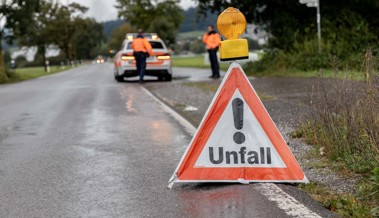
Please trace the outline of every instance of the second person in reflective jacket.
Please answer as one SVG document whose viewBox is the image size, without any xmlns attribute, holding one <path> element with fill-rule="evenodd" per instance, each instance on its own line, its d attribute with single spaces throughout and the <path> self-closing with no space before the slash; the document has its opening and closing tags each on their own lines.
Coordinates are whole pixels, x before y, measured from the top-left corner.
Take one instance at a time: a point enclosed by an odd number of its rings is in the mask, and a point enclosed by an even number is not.
<svg viewBox="0 0 379 218">
<path fill-rule="evenodd" d="M 207 50 L 209 55 L 210 65 L 211 63 L 212 74 L 209 78 L 218 78 L 220 77 L 218 60 L 217 53 L 219 46 L 221 40 L 219 34 L 214 30 L 214 26 L 209 24 L 207 33 L 205 33 L 203 37 L 203 41 L 206 45 Z"/>
</svg>

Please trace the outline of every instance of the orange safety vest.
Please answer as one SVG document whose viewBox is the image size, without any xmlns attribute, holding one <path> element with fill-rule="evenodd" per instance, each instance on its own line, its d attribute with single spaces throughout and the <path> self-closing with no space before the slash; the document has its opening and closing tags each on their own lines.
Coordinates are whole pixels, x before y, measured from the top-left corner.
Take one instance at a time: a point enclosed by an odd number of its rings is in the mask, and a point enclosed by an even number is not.
<svg viewBox="0 0 379 218">
<path fill-rule="evenodd" d="M 203 41 L 206 45 L 206 48 L 209 49 L 214 49 L 218 47 L 219 47 L 219 45 L 221 40 L 219 34 L 214 32 L 215 33 L 207 34 L 209 33 L 205 33 L 203 37 Z"/>
<path fill-rule="evenodd" d="M 142 38 L 138 37 L 139 38 L 135 38 L 132 43 L 132 47 L 133 51 L 138 52 L 148 52 L 151 56 L 152 54 L 152 47 L 151 45 L 146 38 Z"/>
</svg>

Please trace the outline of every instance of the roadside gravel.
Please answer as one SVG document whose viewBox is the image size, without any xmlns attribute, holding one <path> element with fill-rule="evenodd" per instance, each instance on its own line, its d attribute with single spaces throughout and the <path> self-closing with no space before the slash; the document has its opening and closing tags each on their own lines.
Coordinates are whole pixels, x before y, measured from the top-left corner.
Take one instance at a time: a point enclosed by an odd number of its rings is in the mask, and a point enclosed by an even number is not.
<svg viewBox="0 0 379 218">
<path fill-rule="evenodd" d="M 301 139 L 296 139 L 289 136 L 295 130 L 297 125 L 304 119 L 304 115 L 310 110 L 310 94 L 318 82 L 317 78 L 250 78 L 250 81 L 260 97 L 267 110 L 286 140 L 289 144 L 290 148 L 301 166 L 305 174 L 309 180 L 327 187 L 332 191 L 338 193 L 353 193 L 358 178 L 349 177 L 336 173 L 331 167 L 325 166 L 324 161 L 322 156 L 316 157 L 309 155 L 309 152 L 317 152 L 314 147 L 308 145 Z M 148 83 L 144 86 L 152 92 L 152 93 L 190 121 L 197 128 L 210 103 L 221 81 L 222 80 L 209 80 L 192 82 L 177 80 L 171 83 Z"/>
</svg>

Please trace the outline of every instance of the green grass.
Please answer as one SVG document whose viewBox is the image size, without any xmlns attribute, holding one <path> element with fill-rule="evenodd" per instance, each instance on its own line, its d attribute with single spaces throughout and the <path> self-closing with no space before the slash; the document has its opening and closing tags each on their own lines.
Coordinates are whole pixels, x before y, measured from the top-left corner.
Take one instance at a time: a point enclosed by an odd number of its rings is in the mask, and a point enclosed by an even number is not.
<svg viewBox="0 0 379 218">
<path fill-rule="evenodd" d="M 358 189 L 357 193 L 353 194 L 338 194 L 334 193 L 326 187 L 320 184 L 314 183 L 312 182 L 308 184 L 303 184 L 298 186 L 300 189 L 306 192 L 314 199 L 322 203 L 324 207 L 330 210 L 335 212 L 343 217 L 365 218 L 372 217 L 378 217 L 379 213 L 379 208 L 375 201 L 367 199 L 367 197 L 362 197 L 362 195 L 367 195 L 371 194 L 364 190 Z M 363 180 L 362 183 L 368 182 Z"/>
<path fill-rule="evenodd" d="M 186 85 L 192 87 L 196 87 L 202 89 L 204 91 L 210 91 L 214 93 L 216 92 L 219 87 L 219 84 L 217 83 L 218 84 L 206 82 L 189 82 L 187 83 L 183 83 Z"/>
<path fill-rule="evenodd" d="M 259 77 L 263 76 L 276 77 L 303 77 L 308 78 L 321 76 L 324 78 L 348 78 L 354 80 L 364 80 L 364 74 L 359 71 L 347 71 L 341 72 L 336 74 L 334 70 L 324 70 L 318 71 L 314 70 L 312 71 L 290 70 L 280 70 L 272 71 L 261 73 L 256 73 L 248 69 L 244 69 L 246 74 L 249 76 L 255 76 Z M 176 67 L 205 68 L 203 69 L 210 68 L 210 65 L 204 64 L 204 55 L 195 55 L 197 56 L 185 57 L 181 57 L 175 56 L 172 58 L 173 66 Z M 221 63 L 220 66 L 221 70 L 226 71 L 230 64 L 228 63 Z"/>
<path fill-rule="evenodd" d="M 192 39 L 200 37 L 202 37 L 204 33 L 204 31 L 193 31 L 189 32 L 179 33 L 178 38 L 183 39 Z"/>
<path fill-rule="evenodd" d="M 202 55 L 195 55 L 197 56 L 185 57 L 175 57 L 175 55 L 172 59 L 173 67 L 181 67 L 200 68 L 210 68 L 210 65 L 208 65 L 204 64 L 204 56 Z M 220 69 L 224 71 L 225 71 L 228 69 L 229 65 L 228 63 L 221 63 L 220 65 Z"/>
<path fill-rule="evenodd" d="M 189 83 L 184 83 L 185 85 L 199 88 L 205 91 L 210 91 L 214 93 L 216 92 L 219 87 L 220 84 L 218 83 L 200 82 L 187 82 Z M 272 100 L 276 98 L 267 94 L 258 92 L 258 95 L 261 100 Z"/>
<path fill-rule="evenodd" d="M 346 78 L 354 80 L 363 80 L 364 76 L 363 72 L 357 71 L 346 71 L 337 73 L 333 70 L 319 70 L 321 71 L 315 70 L 308 71 L 294 70 L 281 70 L 271 71 L 259 73 L 255 73 L 254 71 L 247 69 L 245 69 L 246 74 L 250 76 L 255 76 L 260 77 L 264 76 L 273 77 L 302 77 L 307 78 L 316 77 L 320 76 L 324 78 Z"/>
<path fill-rule="evenodd" d="M 12 75 L 10 79 L 10 82 L 17 82 L 32 79 L 37 78 L 43 76 L 52 74 L 57 73 L 68 69 L 67 68 L 63 69 L 59 68 L 61 67 L 56 67 L 52 66 L 54 67 L 50 67 L 50 71 L 49 73 L 44 71 L 44 67 L 34 67 L 18 68 L 15 70 L 14 70 Z"/>
</svg>

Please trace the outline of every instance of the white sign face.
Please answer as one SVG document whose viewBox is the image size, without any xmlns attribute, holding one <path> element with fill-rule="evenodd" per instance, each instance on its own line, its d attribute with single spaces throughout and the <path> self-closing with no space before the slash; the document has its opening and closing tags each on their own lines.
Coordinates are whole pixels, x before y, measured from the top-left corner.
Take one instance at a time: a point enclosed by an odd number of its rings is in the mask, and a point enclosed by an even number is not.
<svg viewBox="0 0 379 218">
<path fill-rule="evenodd" d="M 312 3 L 316 3 L 317 5 L 318 1 L 319 0 L 300 0 L 298 1 L 302 4 Z"/>
<path fill-rule="evenodd" d="M 194 167 L 205 167 L 209 168 L 226 167 L 230 168 L 237 167 L 274 168 L 286 168 L 286 166 L 255 116 L 242 96 L 238 89 L 237 89 L 228 104 L 208 140 L 197 160 Z M 240 105 L 242 104 L 243 109 L 240 116 L 238 113 L 236 117 L 236 109 L 233 105 L 233 100 L 240 99 Z M 238 126 L 241 122 L 241 129 L 236 129 L 236 121 Z"/>
<path fill-rule="evenodd" d="M 308 8 L 309 7 L 318 7 L 318 3 L 317 2 L 315 3 L 308 3 L 306 4 Z"/>
</svg>

